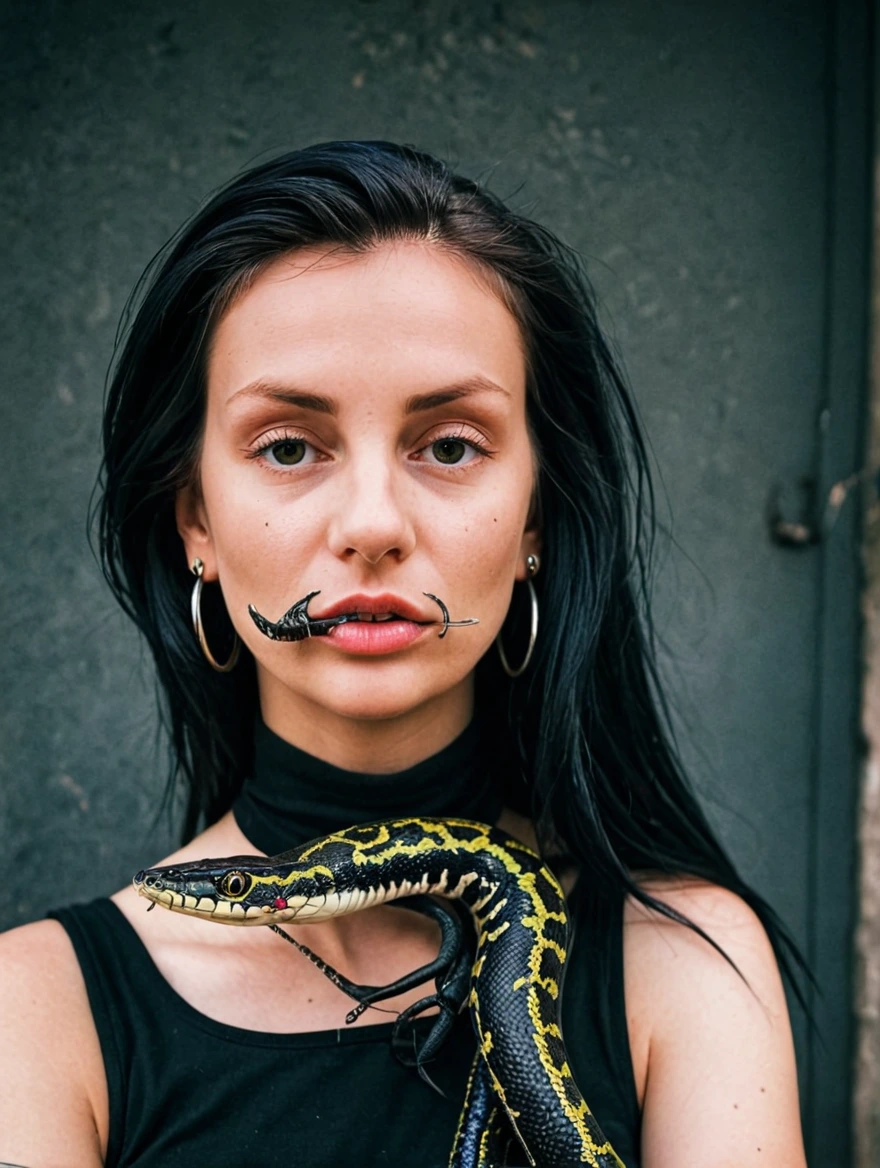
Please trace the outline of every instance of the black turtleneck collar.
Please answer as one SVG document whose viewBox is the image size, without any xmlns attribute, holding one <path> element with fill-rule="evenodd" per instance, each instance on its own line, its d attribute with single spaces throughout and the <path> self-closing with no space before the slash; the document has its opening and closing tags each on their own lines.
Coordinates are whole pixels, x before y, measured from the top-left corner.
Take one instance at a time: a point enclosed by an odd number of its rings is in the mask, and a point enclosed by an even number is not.
<svg viewBox="0 0 880 1168">
<path fill-rule="evenodd" d="M 259 720 L 256 725 L 253 772 L 232 805 L 237 824 L 252 845 L 271 856 L 340 828 L 401 816 L 428 816 L 469 818 L 494 825 L 504 804 L 503 789 L 494 772 L 482 721 L 476 715 L 458 737 L 439 751 L 411 767 L 395 773 L 362 773 L 339 768 L 285 741 Z"/>
</svg>

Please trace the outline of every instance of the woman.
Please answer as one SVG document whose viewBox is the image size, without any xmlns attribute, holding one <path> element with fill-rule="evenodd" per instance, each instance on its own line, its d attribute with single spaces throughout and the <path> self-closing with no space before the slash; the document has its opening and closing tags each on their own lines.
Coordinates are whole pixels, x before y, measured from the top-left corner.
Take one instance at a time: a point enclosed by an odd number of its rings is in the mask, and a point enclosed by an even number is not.
<svg viewBox="0 0 880 1168">
<path fill-rule="evenodd" d="M 572 256 L 552 235 L 426 154 L 384 142 L 332 142 L 293 153 L 247 172 L 207 203 L 156 264 L 119 354 L 106 408 L 101 540 L 108 580 L 154 652 L 176 763 L 187 789 L 185 846 L 164 862 L 278 851 L 333 829 L 401 814 L 460 815 L 496 824 L 545 853 L 562 879 L 577 928 L 563 1003 L 563 1028 L 576 1081 L 620 1157 L 631 1166 L 803 1165 L 793 1048 L 780 975 L 793 951 L 770 909 L 736 874 L 684 783 L 658 693 L 646 592 L 653 500 L 635 411 L 598 328 L 589 290 Z M 148 913 L 132 888 L 59 913 L 2 937 L 0 1157 L 26 1165 L 219 1165 L 445 1164 L 475 1042 L 463 1013 L 433 1070 L 444 1099 L 390 1054 L 390 1016 L 369 1010 L 347 1028 L 348 998 L 268 929 L 222 930 L 180 914 Z M 433 958 L 438 928 L 426 917 L 385 905 L 289 932 L 356 983 L 383 985 Z M 325 636 L 285 643 L 265 634 L 284 612 L 310 594 L 308 616 L 357 615 Z M 426 992 L 419 986 L 385 1004 L 399 1011 Z"/>
</svg>

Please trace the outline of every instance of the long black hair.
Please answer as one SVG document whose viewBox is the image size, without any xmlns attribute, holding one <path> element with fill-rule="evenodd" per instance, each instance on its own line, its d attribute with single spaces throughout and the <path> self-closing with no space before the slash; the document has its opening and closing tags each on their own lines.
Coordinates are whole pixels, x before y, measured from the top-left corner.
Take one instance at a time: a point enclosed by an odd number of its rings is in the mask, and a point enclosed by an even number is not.
<svg viewBox="0 0 880 1168">
<path fill-rule="evenodd" d="M 527 349 L 527 421 L 539 468 L 535 503 L 542 536 L 542 570 L 534 580 L 540 607 L 540 634 L 527 673 L 511 682 L 491 651 L 477 664 L 476 698 L 498 746 L 512 802 L 533 815 L 542 841 L 561 842 L 586 872 L 591 893 L 600 899 L 626 891 L 673 919 L 685 920 L 637 885 L 634 872 L 688 873 L 733 890 L 751 906 L 766 928 L 783 971 L 790 978 L 801 957 L 769 905 L 745 884 L 714 834 L 685 779 L 658 673 L 649 601 L 655 502 L 646 448 L 632 398 L 598 325 L 592 291 L 577 255 L 550 232 L 425 152 L 384 141 L 334 141 L 289 153 L 247 171 L 216 193 L 153 261 L 134 293 L 123 320 L 106 403 L 98 532 L 104 572 L 117 598 L 145 636 L 154 655 L 173 760 L 171 781 L 182 778 L 186 788 L 185 839 L 228 809 L 250 764 L 257 697 L 254 662 L 247 652 L 232 673 L 219 675 L 204 660 L 190 624 L 191 583 L 175 522 L 174 493 L 195 474 L 205 409 L 205 355 L 212 327 L 235 295 L 277 256 L 314 243 L 361 253 L 387 240 L 422 240 L 478 266 L 519 321 Z M 515 616 L 504 643 L 521 645 Z"/>
</svg>

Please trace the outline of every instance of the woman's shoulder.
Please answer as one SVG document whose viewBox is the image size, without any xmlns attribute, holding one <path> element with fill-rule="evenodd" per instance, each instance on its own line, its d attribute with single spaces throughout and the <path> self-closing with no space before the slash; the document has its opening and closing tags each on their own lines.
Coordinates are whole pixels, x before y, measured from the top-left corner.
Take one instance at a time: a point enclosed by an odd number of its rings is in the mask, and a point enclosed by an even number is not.
<svg viewBox="0 0 880 1168">
<path fill-rule="evenodd" d="M 41 920 L 0 933 L 0 1078 L 4 1086 L 0 1094 L 0 1157 L 14 1163 L 70 1162 L 71 1155 L 84 1167 L 101 1164 L 106 1131 L 101 1131 L 101 1117 L 107 1115 L 106 1086 L 100 1046 L 92 1019 L 85 984 L 71 943 L 63 927 L 55 920 Z M 34 1115 L 52 1116 L 51 1122 L 34 1123 Z"/>
<path fill-rule="evenodd" d="M 87 1028 L 82 1024 L 89 1019 L 88 1002 L 85 987 L 73 946 L 64 928 L 56 920 L 39 920 L 0 933 L 0 1029 L 0 1050 L 7 1054 L 11 1048 L 5 1038 L 18 1039 L 30 1045 L 43 1038 L 51 1041 L 55 1050 L 72 1035 L 71 1045 L 75 1047 Z M 64 1020 L 64 1027 L 60 1032 L 53 1028 L 59 1020 Z"/>
<path fill-rule="evenodd" d="M 695 877 L 634 873 L 636 885 L 702 931 L 704 935 L 629 896 L 624 907 L 624 977 L 629 1031 L 638 1091 L 649 1134 L 651 1116 L 683 1112 L 688 1099 L 694 1103 L 692 1129 L 681 1133 L 684 1144 L 705 1153 L 717 1147 L 719 1155 L 734 1146 L 742 1156 L 751 1131 L 756 1135 L 752 1152 L 761 1163 L 778 1150 L 781 1164 L 800 1164 L 800 1132 L 793 1042 L 782 981 L 770 939 L 758 915 L 743 898 L 728 889 Z"/>
<path fill-rule="evenodd" d="M 727 888 L 690 874 L 673 875 L 650 872 L 633 872 L 632 877 L 637 887 L 710 935 L 724 949 L 729 942 L 732 946 L 744 945 L 751 950 L 756 944 L 772 956 L 772 947 L 761 919 L 740 895 Z M 684 923 L 671 919 L 659 911 L 644 904 L 634 896 L 627 896 L 624 916 L 625 925 L 638 929 L 645 943 L 656 942 L 662 936 L 664 945 L 682 946 L 700 941 L 696 947 L 701 953 L 706 943 Z"/>
<path fill-rule="evenodd" d="M 21 1007 L 33 1002 L 34 1013 L 29 1023 L 34 1024 L 51 1012 L 56 1002 L 71 995 L 76 980 L 70 976 L 78 967 L 73 948 L 63 927 L 55 920 L 38 920 L 0 933 L 0 984 L 2 988 L 3 1016 L 8 1013 L 9 995 L 15 995 Z"/>
<path fill-rule="evenodd" d="M 664 989 L 668 1007 L 680 999 L 685 1003 L 691 1002 L 695 979 L 713 992 L 724 986 L 732 992 L 745 993 L 749 1000 L 763 999 L 768 1006 L 778 1002 L 782 984 L 771 941 L 758 915 L 741 896 L 729 889 L 694 876 L 635 873 L 634 877 L 637 887 L 664 905 L 682 920 L 674 920 L 631 895 L 626 898 L 624 910 L 624 943 L 628 988 L 640 989 L 644 981 L 647 995 L 654 1003 L 654 1015 L 661 1008 L 657 998 L 658 989 Z"/>
<path fill-rule="evenodd" d="M 44 1162 L 100 1164 L 108 1133 L 107 1079 L 101 1047 L 82 967 L 69 932 L 58 920 L 45 918 L 0 934 L 0 1115 L 0 1162 L 27 1163 Z M 111 898 L 151 952 L 161 947 L 167 914 L 152 914 L 151 929 L 144 927 L 145 905 L 130 885 L 117 891 Z M 228 823 L 216 825 L 161 862 L 177 862 L 219 852 L 236 841 Z M 103 906 L 99 902 L 73 911 L 81 923 L 91 920 L 91 929 L 107 922 L 103 913 L 97 920 L 92 913 Z M 53 1123 L 35 1122 L 35 1115 L 52 1115 Z"/>
</svg>

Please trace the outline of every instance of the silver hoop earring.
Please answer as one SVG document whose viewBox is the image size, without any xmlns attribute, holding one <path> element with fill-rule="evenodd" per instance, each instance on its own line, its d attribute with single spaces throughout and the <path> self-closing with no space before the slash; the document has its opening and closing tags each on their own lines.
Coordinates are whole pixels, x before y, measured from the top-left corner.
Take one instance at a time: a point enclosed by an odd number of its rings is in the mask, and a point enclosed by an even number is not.
<svg viewBox="0 0 880 1168">
<path fill-rule="evenodd" d="M 514 678 L 520 676 L 525 670 L 529 663 L 536 641 L 538 626 L 538 602 L 536 592 L 530 578 L 526 580 L 530 592 L 531 612 L 530 637 L 526 655 L 521 665 L 515 670 L 511 669 L 504 653 L 500 630 L 495 640 L 503 668 L 509 677 Z M 529 555 L 526 560 L 527 570 L 530 576 L 534 576 L 540 564 L 539 558 L 534 555 Z"/>
<path fill-rule="evenodd" d="M 236 632 L 234 645 L 227 661 L 223 664 L 218 663 L 212 654 L 207 643 L 201 619 L 200 606 L 203 583 L 204 565 L 200 558 L 195 558 L 190 569 L 196 577 L 191 599 L 191 615 L 194 630 L 205 657 L 214 670 L 221 673 L 226 673 L 232 670 L 238 661 L 240 649 L 240 640 Z"/>
</svg>

